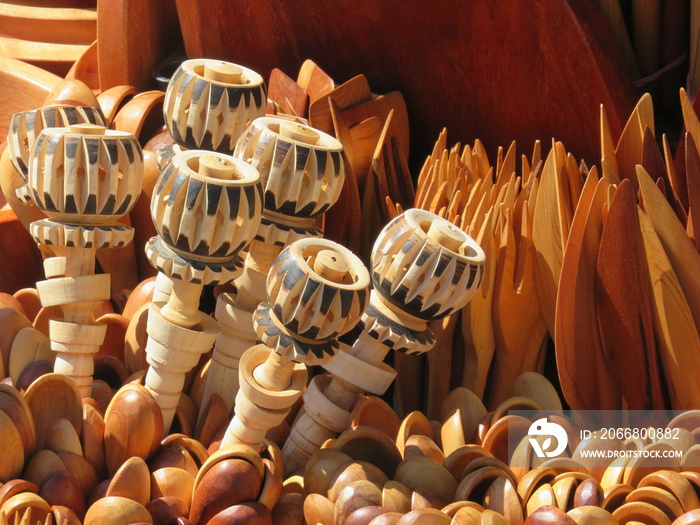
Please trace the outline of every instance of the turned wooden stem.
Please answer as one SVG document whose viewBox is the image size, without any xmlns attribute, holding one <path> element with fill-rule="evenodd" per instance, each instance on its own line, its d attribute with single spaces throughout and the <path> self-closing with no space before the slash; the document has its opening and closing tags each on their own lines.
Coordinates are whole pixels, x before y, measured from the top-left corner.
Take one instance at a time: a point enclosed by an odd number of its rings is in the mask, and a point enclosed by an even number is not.
<svg viewBox="0 0 700 525">
<path fill-rule="evenodd" d="M 166 304 L 162 310 L 162 315 L 169 321 L 179 326 L 190 328 L 199 323 L 201 319 L 201 314 L 199 311 L 199 303 L 203 285 L 185 282 L 179 279 L 173 279 L 173 286 L 171 294 Z"/>
<path fill-rule="evenodd" d="M 266 361 L 254 370 L 253 375 L 257 383 L 268 390 L 279 391 L 287 389 L 290 385 L 292 372 L 294 368 L 294 363 L 273 351 L 271 351 Z"/>
</svg>

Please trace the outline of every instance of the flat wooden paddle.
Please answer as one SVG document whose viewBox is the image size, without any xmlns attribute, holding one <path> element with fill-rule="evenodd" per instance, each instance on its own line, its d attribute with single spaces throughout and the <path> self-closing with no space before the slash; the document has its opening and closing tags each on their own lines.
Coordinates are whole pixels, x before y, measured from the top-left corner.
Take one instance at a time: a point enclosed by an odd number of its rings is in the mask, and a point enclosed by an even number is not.
<svg viewBox="0 0 700 525">
<path fill-rule="evenodd" d="M 635 193 L 631 181 L 623 180 L 618 187 L 612 200 L 601 236 L 597 266 L 597 286 L 596 309 L 603 350 L 610 368 L 630 409 L 637 410 L 660 410 L 664 408 L 660 369 L 655 342 L 647 265 L 643 241 L 640 230 Z"/>
</svg>

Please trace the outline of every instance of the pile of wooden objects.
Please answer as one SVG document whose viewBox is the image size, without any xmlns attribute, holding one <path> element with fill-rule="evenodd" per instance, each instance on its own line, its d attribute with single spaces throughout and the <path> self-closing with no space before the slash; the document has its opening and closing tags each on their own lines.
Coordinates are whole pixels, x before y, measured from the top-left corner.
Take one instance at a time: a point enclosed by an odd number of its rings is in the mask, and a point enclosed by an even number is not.
<svg viewBox="0 0 700 525">
<path fill-rule="evenodd" d="M 600 111 L 601 165 L 588 168 L 554 140 L 549 151 L 538 142 L 518 170 L 515 142 L 492 163 L 482 143 L 448 148 L 446 130 L 439 137 L 414 186 L 409 169 L 408 109 L 400 92 L 375 95 L 363 74 L 339 85 L 315 63 L 306 60 L 295 80 L 275 69 L 267 82 L 254 70 L 222 60 L 194 59 L 181 62 L 164 93 L 118 85 L 97 94 L 81 81 L 67 80 L 26 95 L 45 95 L 35 109 L 13 114 L 0 164 L 0 184 L 9 206 L 29 234 L 6 240 L 28 257 L 26 266 L 1 274 L 0 331 L 0 468 L 0 524 L 242 524 L 251 525 L 700 524 L 700 385 L 695 373 L 700 355 L 700 202 L 700 118 L 688 96 L 680 91 L 686 130 L 674 155 L 666 137 L 657 142 L 650 96 L 642 97 L 617 141 L 603 107 Z M 684 410 L 666 426 L 677 439 L 583 439 L 581 422 L 566 416 L 562 406 L 584 409 Z M 537 458 L 531 445 L 531 421 L 511 411 L 530 410 L 563 427 L 568 446 L 554 458 Z M 645 456 L 624 455 L 590 467 L 585 454 L 596 450 L 682 453 L 659 468 Z M 555 387 L 542 373 L 556 360 Z"/>
</svg>

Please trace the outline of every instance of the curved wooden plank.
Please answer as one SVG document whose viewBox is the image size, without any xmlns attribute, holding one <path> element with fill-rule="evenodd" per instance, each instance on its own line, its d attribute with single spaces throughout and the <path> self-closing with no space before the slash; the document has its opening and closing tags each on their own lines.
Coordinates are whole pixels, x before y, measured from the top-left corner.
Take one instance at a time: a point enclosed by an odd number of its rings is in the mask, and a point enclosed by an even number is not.
<svg viewBox="0 0 700 525">
<path fill-rule="evenodd" d="M 618 187 L 612 200 L 602 233 L 597 265 L 597 288 L 596 308 L 603 349 L 611 369 L 631 410 L 663 410 L 664 404 L 654 333 L 647 265 L 637 211 L 636 197 L 631 181 L 623 180 Z"/>
<path fill-rule="evenodd" d="M 450 0 L 434 0 L 428 5 L 398 0 L 362 0 L 343 4 L 330 0 L 299 0 L 293 3 L 269 3 L 238 0 L 212 0 L 205 2 L 176 0 L 188 56 L 207 56 L 242 62 L 267 77 L 274 66 L 291 75 L 309 56 L 335 80 L 344 81 L 362 72 L 375 92 L 401 91 L 405 97 L 414 131 L 412 147 L 420 162 L 432 148 L 434 140 L 444 126 L 463 143 L 471 143 L 478 136 L 490 150 L 514 140 L 528 148 L 537 138 L 556 136 L 573 153 L 591 165 L 600 157 L 597 133 L 580 133 L 580 129 L 597 129 L 599 103 L 605 104 L 613 136 L 618 136 L 635 102 L 632 85 L 618 47 L 595 0 L 568 2 L 564 0 L 476 0 L 457 4 Z M 575 56 L 577 60 L 562 60 L 563 56 Z"/>
</svg>

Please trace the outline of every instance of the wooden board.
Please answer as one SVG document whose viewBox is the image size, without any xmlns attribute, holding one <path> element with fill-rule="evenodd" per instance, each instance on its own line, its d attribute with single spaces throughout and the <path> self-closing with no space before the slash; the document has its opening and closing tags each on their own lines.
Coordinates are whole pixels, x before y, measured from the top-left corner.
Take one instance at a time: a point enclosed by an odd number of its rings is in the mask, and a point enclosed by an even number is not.
<svg viewBox="0 0 700 525">
<path fill-rule="evenodd" d="M 299 0 L 293 3 L 268 3 L 237 0 L 214 0 L 203 2 L 176 0 L 187 54 L 232 60 L 257 70 L 266 79 L 274 66 L 292 76 L 309 57 L 339 83 L 363 73 L 376 94 L 398 90 L 403 93 L 412 122 L 415 162 L 422 162 L 444 125 L 455 140 L 471 143 L 478 136 L 489 151 L 514 139 L 527 150 L 537 138 L 558 137 L 577 158 L 584 157 L 590 166 L 600 157 L 598 135 L 580 131 L 597 129 L 600 103 L 605 105 L 613 136 L 618 137 L 633 106 L 635 95 L 618 47 L 595 0 L 568 2 L 564 0 L 477 0 L 456 4 L 449 0 L 436 0 L 427 5 L 396 0 L 339 3 L 331 0 Z M 577 60 L 562 60 L 566 55 Z"/>
<path fill-rule="evenodd" d="M 177 13 L 173 0 L 97 0 L 97 48 L 101 90 L 105 90 L 117 85 L 133 85 L 141 91 L 156 87 L 156 83 L 152 75 L 153 68 L 176 48 L 179 42 Z"/>
</svg>

